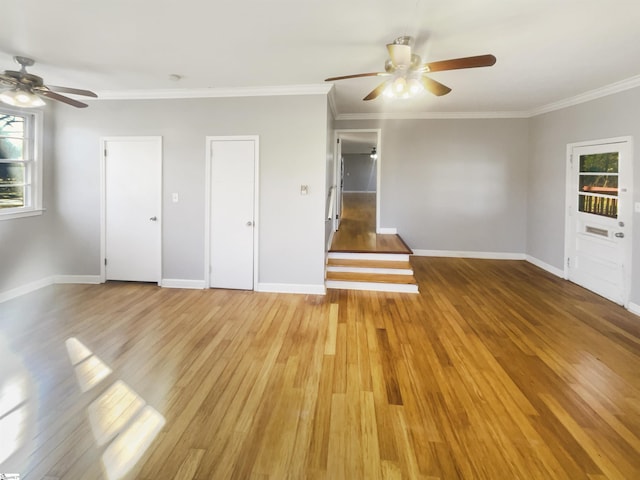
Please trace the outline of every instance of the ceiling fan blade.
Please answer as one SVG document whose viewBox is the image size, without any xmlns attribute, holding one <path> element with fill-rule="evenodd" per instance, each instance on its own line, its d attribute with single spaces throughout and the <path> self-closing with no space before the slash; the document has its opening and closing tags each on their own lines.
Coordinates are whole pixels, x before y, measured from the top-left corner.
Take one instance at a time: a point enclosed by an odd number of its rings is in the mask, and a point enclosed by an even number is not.
<svg viewBox="0 0 640 480">
<path fill-rule="evenodd" d="M 97 98 L 97 94 L 91 91 L 87 90 L 73 88 L 60 86 L 48 85 L 47 84 L 47 88 L 52 91 L 72 94 L 86 96 L 90 97 Z"/>
<path fill-rule="evenodd" d="M 426 90 L 437 96 L 447 95 L 452 89 L 443 84 L 423 75 L 421 79 L 422 84 Z"/>
<path fill-rule="evenodd" d="M 345 76 L 333 77 L 325 79 L 326 82 L 348 79 L 365 77 L 378 76 L 385 76 L 389 74 L 385 72 L 369 72 L 371 73 L 366 73 L 347 75 Z"/>
<path fill-rule="evenodd" d="M 424 64 L 423 67 L 426 72 L 433 72 L 450 70 L 471 68 L 493 66 L 496 62 L 496 57 L 491 54 L 477 56 L 460 58 L 434 62 Z"/>
<path fill-rule="evenodd" d="M 53 99 L 67 104 L 79 108 L 85 108 L 89 105 L 59 94 L 49 90 L 43 89 L 34 89 L 34 93 L 38 95 Z"/>
<path fill-rule="evenodd" d="M 385 81 L 379 85 L 366 96 L 362 99 L 365 101 L 373 100 L 383 93 L 389 82 L 389 80 Z"/>
<path fill-rule="evenodd" d="M 10 86 L 14 86 L 18 84 L 18 81 L 14 78 L 7 75 L 0 74 L 0 84 Z"/>
<path fill-rule="evenodd" d="M 411 48 L 409 45 L 405 45 L 392 43 L 393 44 L 387 44 L 387 48 L 391 59 L 394 65 L 399 66 L 406 66 L 408 67 L 411 63 Z"/>
</svg>

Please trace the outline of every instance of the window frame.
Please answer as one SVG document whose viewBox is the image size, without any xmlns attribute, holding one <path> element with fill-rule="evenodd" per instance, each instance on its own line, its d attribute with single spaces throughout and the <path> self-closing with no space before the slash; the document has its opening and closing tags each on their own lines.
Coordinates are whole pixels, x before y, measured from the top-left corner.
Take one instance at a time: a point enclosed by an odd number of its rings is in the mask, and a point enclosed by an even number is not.
<svg viewBox="0 0 640 480">
<path fill-rule="evenodd" d="M 27 153 L 27 158 L 23 159 L 25 167 L 25 178 L 30 182 L 30 190 L 29 195 L 25 195 L 26 204 L 21 207 L 0 208 L 0 221 L 32 216 L 40 215 L 44 212 L 43 203 L 43 110 L 24 109 L 0 105 L 0 114 L 6 114 L 25 117 L 24 142 L 24 147 Z"/>
</svg>

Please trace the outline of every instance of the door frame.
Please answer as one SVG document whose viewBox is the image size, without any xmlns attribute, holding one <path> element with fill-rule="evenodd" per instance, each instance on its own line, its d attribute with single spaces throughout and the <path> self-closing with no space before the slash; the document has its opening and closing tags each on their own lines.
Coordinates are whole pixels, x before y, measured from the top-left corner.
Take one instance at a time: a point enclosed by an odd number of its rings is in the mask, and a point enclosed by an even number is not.
<svg viewBox="0 0 640 480">
<path fill-rule="evenodd" d="M 634 206 L 633 185 L 633 136 L 621 136 L 617 137 L 571 143 L 567 144 L 566 155 L 565 204 L 565 222 L 564 279 L 569 280 L 569 260 L 575 244 L 575 219 L 572 215 L 575 201 L 575 194 L 572 158 L 574 148 L 606 145 L 611 144 L 621 144 L 620 150 L 629 158 L 624 166 L 628 168 L 625 172 L 625 185 L 619 184 L 620 193 L 625 195 L 625 200 L 623 204 L 627 210 L 623 215 L 621 220 L 625 222 L 625 241 L 621 247 L 623 259 L 622 279 L 623 283 L 622 290 L 623 307 L 629 308 L 632 274 L 632 260 L 633 210 Z"/>
<path fill-rule="evenodd" d="M 211 274 L 211 249 L 211 186 L 212 158 L 211 143 L 214 141 L 254 141 L 254 215 L 253 238 L 253 290 L 258 291 L 259 259 L 259 183 L 259 135 L 234 135 L 230 136 L 205 136 L 205 143 L 205 233 L 204 272 L 204 284 L 206 289 L 210 288 Z"/>
<path fill-rule="evenodd" d="M 106 270 L 105 266 L 106 250 L 106 147 L 108 142 L 117 141 L 155 141 L 159 160 L 159 174 L 160 178 L 159 193 L 157 200 L 158 216 L 160 224 L 158 230 L 159 240 L 159 249 L 158 268 L 159 276 L 157 284 L 161 285 L 163 276 L 162 267 L 162 254 L 163 250 L 162 246 L 163 214 L 162 208 L 163 188 L 163 155 L 162 136 L 110 136 L 108 137 L 100 137 L 100 141 L 99 145 L 100 149 L 100 217 L 100 283 L 106 283 Z"/>
<path fill-rule="evenodd" d="M 354 133 L 374 133 L 377 135 L 376 150 L 378 156 L 376 160 L 376 233 L 388 233 L 380 228 L 381 183 L 381 165 L 383 156 L 382 152 L 381 129 L 335 129 L 334 134 L 334 187 L 336 190 L 336 198 L 333 209 L 332 226 L 333 232 L 337 231 L 340 220 L 337 215 L 341 212 L 338 209 L 342 207 L 342 189 L 340 180 L 342 162 L 341 143 L 337 140 L 341 140 L 341 134 Z"/>
</svg>

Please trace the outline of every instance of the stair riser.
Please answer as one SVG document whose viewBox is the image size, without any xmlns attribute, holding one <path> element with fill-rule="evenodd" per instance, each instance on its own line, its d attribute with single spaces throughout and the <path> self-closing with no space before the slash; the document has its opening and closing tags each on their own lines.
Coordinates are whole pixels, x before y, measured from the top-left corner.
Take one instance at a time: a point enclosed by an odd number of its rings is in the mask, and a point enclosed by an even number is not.
<svg viewBox="0 0 640 480">
<path fill-rule="evenodd" d="M 333 289 L 358 290 L 387 292 L 406 293 L 418 293 L 418 286 L 409 284 L 396 284 L 374 283 L 360 282 L 340 281 L 330 280 L 325 282 L 326 288 Z"/>
<path fill-rule="evenodd" d="M 335 252 L 328 253 L 328 258 L 333 259 L 365 260 L 394 261 L 409 261 L 410 256 L 406 254 L 387 254 L 365 253 L 357 253 Z"/>
</svg>

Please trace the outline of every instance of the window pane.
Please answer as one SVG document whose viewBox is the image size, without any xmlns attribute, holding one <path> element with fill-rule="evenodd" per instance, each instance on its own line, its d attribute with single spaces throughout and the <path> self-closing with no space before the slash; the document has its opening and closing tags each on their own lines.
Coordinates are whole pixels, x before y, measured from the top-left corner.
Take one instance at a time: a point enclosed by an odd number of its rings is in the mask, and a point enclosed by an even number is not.
<svg viewBox="0 0 640 480">
<path fill-rule="evenodd" d="M 0 136 L 11 136 L 24 137 L 24 130 L 25 118 L 23 117 L 0 113 Z"/>
<path fill-rule="evenodd" d="M 618 195 L 618 175 L 581 175 L 579 188 L 580 192 L 609 195 L 614 196 Z"/>
<path fill-rule="evenodd" d="M 21 184 L 25 183 L 25 164 L 16 162 L 14 163 L 0 163 L 0 185 L 15 184 Z"/>
<path fill-rule="evenodd" d="M 610 153 L 582 155 L 580 157 L 580 172 L 590 172 L 613 173 L 618 173 L 618 152 L 612 152 Z"/>
<path fill-rule="evenodd" d="M 20 186 L 8 186 L 0 185 L 0 209 L 7 208 L 11 208 L 22 207 L 26 204 L 24 202 L 25 196 L 24 191 L 26 187 Z"/>
<path fill-rule="evenodd" d="M 15 138 L 0 138 L 0 159 L 23 159 L 23 146 L 24 140 Z"/>
<path fill-rule="evenodd" d="M 578 210 L 581 212 L 597 215 L 613 218 L 617 218 L 618 214 L 618 199 L 610 197 L 600 197 L 584 195 L 579 195 Z"/>
</svg>

